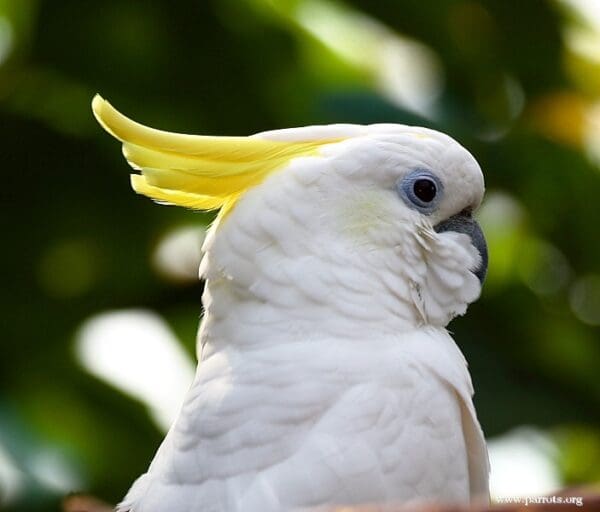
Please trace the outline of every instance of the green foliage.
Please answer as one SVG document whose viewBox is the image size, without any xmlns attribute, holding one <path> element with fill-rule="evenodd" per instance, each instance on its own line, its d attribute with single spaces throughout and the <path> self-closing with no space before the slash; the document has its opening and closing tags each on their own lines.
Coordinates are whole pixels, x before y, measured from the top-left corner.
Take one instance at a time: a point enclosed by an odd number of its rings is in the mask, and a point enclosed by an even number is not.
<svg viewBox="0 0 600 512">
<path fill-rule="evenodd" d="M 174 280 L 156 271 L 151 259 L 162 236 L 181 225 L 206 226 L 211 216 L 156 206 L 130 191 L 127 169 L 114 143 L 91 119 L 90 100 L 99 91 L 123 111 L 148 125 L 193 133 L 237 135 L 304 124 L 394 122 L 431 126 L 452 134 L 474 153 L 485 171 L 489 196 L 481 216 L 491 249 L 489 284 L 481 300 L 451 326 L 469 362 L 477 392 L 476 403 L 485 432 L 493 436 L 527 423 L 555 432 L 562 454 L 559 466 L 569 484 L 600 479 L 600 359 L 599 222 L 600 175 L 597 165 L 597 106 L 600 65 L 570 40 L 576 30 L 590 31 L 561 2 L 506 0 L 348 0 L 344 3 L 323 0 L 103 1 L 0 0 L 0 137 L 3 264 L 0 378 L 0 463 L 8 455 L 23 490 L 9 505 L 15 511 L 56 509 L 64 488 L 49 482 L 43 467 L 64 473 L 62 480 L 115 503 L 147 465 L 163 435 L 142 403 L 89 374 L 77 357 L 77 338 L 82 323 L 99 312 L 144 307 L 164 317 L 191 357 L 200 307 L 201 284 L 193 279 Z M 423 69 L 393 71 L 409 57 L 386 61 L 383 56 L 407 47 Z M 401 94 L 407 82 L 420 76 L 426 81 Z"/>
</svg>

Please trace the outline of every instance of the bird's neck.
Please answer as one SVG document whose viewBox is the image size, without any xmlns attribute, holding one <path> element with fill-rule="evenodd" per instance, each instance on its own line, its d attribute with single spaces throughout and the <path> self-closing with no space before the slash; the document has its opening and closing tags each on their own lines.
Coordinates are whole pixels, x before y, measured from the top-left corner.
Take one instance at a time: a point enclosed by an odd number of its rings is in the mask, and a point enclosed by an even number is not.
<svg viewBox="0 0 600 512">
<path fill-rule="evenodd" d="M 199 338 L 199 346 L 223 344 L 240 348 L 295 341 L 319 341 L 333 338 L 363 343 L 376 337 L 397 336 L 425 325 L 443 329 L 453 317 L 463 313 L 480 292 L 480 280 L 468 269 L 476 266 L 475 250 L 466 236 L 455 234 L 437 235 L 431 230 L 406 230 L 400 243 L 350 244 L 339 236 L 327 236 L 328 231 L 295 223 L 290 227 L 281 219 L 269 217 L 265 220 L 240 215 L 212 228 L 205 241 L 201 275 L 207 280 L 203 299 L 205 315 Z"/>
<path fill-rule="evenodd" d="M 224 258 L 212 251 L 208 251 L 203 262 L 203 273 L 206 280 L 203 302 L 205 313 L 199 339 L 199 347 L 208 346 L 217 351 L 219 345 L 243 347 L 257 347 L 271 344 L 295 342 L 316 342 L 333 338 L 363 343 L 376 337 L 397 336 L 418 326 L 420 318 L 410 297 L 409 285 L 403 277 L 389 269 L 374 265 L 368 258 L 348 255 L 341 262 L 312 255 L 304 255 L 297 257 L 281 257 L 270 263 L 266 254 L 252 261 L 246 258 L 230 259 L 230 253 Z"/>
</svg>

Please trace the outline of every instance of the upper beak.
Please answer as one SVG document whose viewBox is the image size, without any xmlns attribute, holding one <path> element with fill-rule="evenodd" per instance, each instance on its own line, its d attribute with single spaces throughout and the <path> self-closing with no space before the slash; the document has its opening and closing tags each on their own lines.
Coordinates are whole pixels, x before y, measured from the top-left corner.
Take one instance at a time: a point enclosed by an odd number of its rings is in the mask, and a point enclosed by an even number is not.
<svg viewBox="0 0 600 512">
<path fill-rule="evenodd" d="M 452 231 L 465 234 L 469 236 L 474 247 L 479 251 L 481 258 L 481 262 L 478 268 L 472 271 L 479 279 L 482 285 L 487 272 L 488 264 L 488 253 L 487 244 L 482 230 L 478 223 L 473 218 L 469 212 L 461 212 L 434 226 L 435 231 L 439 233 L 448 231 Z"/>
</svg>

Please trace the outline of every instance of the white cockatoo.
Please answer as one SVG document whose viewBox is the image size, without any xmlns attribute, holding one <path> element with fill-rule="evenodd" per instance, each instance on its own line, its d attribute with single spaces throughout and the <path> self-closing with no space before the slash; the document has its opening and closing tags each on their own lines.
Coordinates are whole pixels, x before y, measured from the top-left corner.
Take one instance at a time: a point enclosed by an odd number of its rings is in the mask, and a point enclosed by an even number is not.
<svg viewBox="0 0 600 512">
<path fill-rule="evenodd" d="M 485 185 L 479 166 L 470 153 L 450 137 L 433 130 L 395 124 L 314 126 L 266 132 L 247 137 L 215 137 L 174 134 L 145 127 L 123 116 L 97 95 L 92 108 L 101 126 L 123 143 L 123 152 L 130 165 L 141 173 L 131 175 L 134 190 L 157 201 L 200 210 L 221 209 L 205 240 L 200 275 L 205 281 L 204 316 L 198 336 L 198 370 L 181 410 L 146 473 L 137 479 L 117 511 L 138 512 L 283 512 L 352 504 L 412 504 L 426 502 L 464 503 L 488 499 L 488 460 L 484 438 L 472 402 L 473 390 L 465 359 L 444 327 L 478 298 L 487 266 L 486 241 L 472 215 L 482 200 Z"/>
</svg>

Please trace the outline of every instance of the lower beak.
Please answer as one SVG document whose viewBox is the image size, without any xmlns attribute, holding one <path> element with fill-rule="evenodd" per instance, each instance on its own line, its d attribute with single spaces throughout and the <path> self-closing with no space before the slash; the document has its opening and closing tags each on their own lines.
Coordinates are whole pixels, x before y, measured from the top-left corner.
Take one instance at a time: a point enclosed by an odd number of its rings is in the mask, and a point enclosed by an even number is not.
<svg viewBox="0 0 600 512">
<path fill-rule="evenodd" d="M 437 233 L 452 231 L 465 234 L 469 236 L 474 247 L 479 251 L 481 258 L 481 262 L 478 268 L 472 271 L 479 279 L 482 285 L 487 272 L 488 264 L 488 253 L 487 244 L 482 230 L 478 223 L 474 220 L 470 214 L 463 213 L 459 213 L 438 224 L 434 228 Z"/>
</svg>

